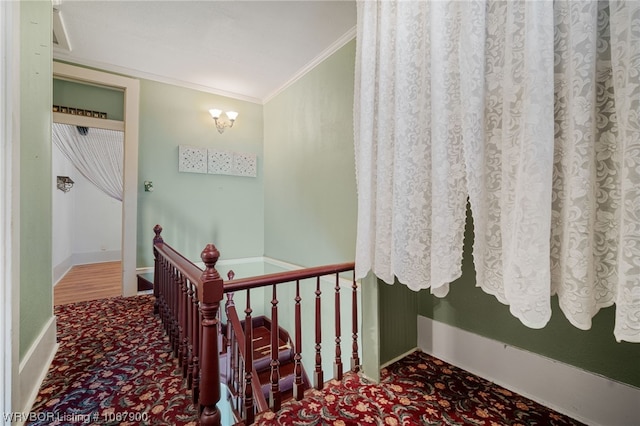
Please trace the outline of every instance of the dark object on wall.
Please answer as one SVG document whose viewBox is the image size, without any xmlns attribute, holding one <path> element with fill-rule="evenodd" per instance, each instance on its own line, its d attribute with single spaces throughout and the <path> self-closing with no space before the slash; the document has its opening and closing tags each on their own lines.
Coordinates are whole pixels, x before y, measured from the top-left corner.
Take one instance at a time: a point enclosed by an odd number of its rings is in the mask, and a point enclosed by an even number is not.
<svg viewBox="0 0 640 426">
<path fill-rule="evenodd" d="M 66 193 L 67 192 L 73 187 L 74 181 L 70 178 L 67 176 L 57 176 L 57 188 Z"/>
<path fill-rule="evenodd" d="M 67 114 L 98 118 L 103 119 L 107 119 L 107 113 L 98 111 L 87 110 L 65 106 L 53 105 L 51 110 L 54 112 L 58 112 Z"/>
</svg>

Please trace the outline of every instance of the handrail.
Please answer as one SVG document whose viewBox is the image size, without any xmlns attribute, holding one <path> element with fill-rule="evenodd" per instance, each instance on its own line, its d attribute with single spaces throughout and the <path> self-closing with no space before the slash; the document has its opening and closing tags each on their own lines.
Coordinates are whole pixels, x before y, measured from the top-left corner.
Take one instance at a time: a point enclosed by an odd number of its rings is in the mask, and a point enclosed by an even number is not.
<svg viewBox="0 0 640 426">
<path fill-rule="evenodd" d="M 174 249 L 166 243 L 162 241 L 154 243 L 156 249 L 160 253 L 178 269 L 184 274 L 186 278 L 195 283 L 199 281 L 203 272 L 203 270 Z"/>
<path fill-rule="evenodd" d="M 213 244 L 208 244 L 201 253 L 201 259 L 206 267 L 202 269 L 162 240 L 160 234 L 163 228 L 158 225 L 154 228 L 153 250 L 155 259 L 154 274 L 154 312 L 160 316 L 188 386 L 192 391 L 194 403 L 199 406 L 201 426 L 219 425 L 221 419 L 216 404 L 220 399 L 220 370 L 221 326 L 219 313 L 224 293 L 228 293 L 227 310 L 227 328 L 234 350 L 228 355 L 242 358 L 244 365 L 244 393 L 237 402 L 244 402 L 238 409 L 244 412 L 248 424 L 253 423 L 255 414 L 272 409 L 277 412 L 283 399 L 280 387 L 280 363 L 278 351 L 278 300 L 276 288 L 278 284 L 296 282 L 295 312 L 294 397 L 300 400 L 309 384 L 301 364 L 301 308 L 300 281 L 315 278 L 315 289 L 313 299 L 315 303 L 315 356 L 314 387 L 319 390 L 323 384 L 321 325 L 321 282 L 329 275 L 335 275 L 334 299 L 335 303 L 335 345 L 334 378 L 342 380 L 342 364 L 340 310 L 341 273 L 355 270 L 354 262 L 342 263 L 288 271 L 246 278 L 223 280 L 215 267 L 221 254 Z M 270 390 L 268 402 L 263 391 L 264 387 L 253 363 L 253 326 L 250 302 L 250 289 L 272 286 L 271 313 L 271 337 Z M 352 314 L 352 339 L 351 371 L 358 371 L 361 365 L 358 353 L 357 292 L 359 286 L 354 275 L 351 282 Z M 244 330 L 232 299 L 232 293 L 246 290 L 246 314 Z"/>
<path fill-rule="evenodd" d="M 234 305 L 227 306 L 227 319 L 231 324 L 234 333 L 236 337 L 238 346 L 244 349 L 245 345 L 245 335 L 237 313 L 237 311 Z M 258 408 L 258 412 L 268 411 L 269 407 L 262 391 L 259 391 L 256 396 L 254 393 L 254 400 Z M 252 389 L 262 389 L 259 381 L 259 377 L 255 368 L 256 367 L 252 367 Z"/>
<path fill-rule="evenodd" d="M 162 228 L 159 224 L 154 229 L 153 249 L 155 258 L 154 277 L 154 295 L 157 301 L 153 311 L 159 313 L 167 331 L 174 353 L 180 364 L 188 363 L 187 368 L 183 368 L 183 376 L 188 375 L 187 379 L 192 378 L 191 386 L 193 393 L 194 402 L 199 404 L 200 418 L 200 425 L 220 425 L 221 414 L 216 405 L 220 398 L 220 380 L 218 344 L 219 330 L 218 312 L 223 295 L 223 282 L 214 266 L 221 255 L 213 244 L 208 244 L 201 253 L 201 259 L 206 267 L 202 270 L 170 246 L 164 242 L 161 236 Z"/>
<path fill-rule="evenodd" d="M 234 292 L 249 289 L 301 280 L 353 270 L 355 265 L 354 262 L 348 262 L 346 263 L 334 264 L 275 273 L 252 277 L 230 280 L 224 282 L 224 293 Z"/>
</svg>

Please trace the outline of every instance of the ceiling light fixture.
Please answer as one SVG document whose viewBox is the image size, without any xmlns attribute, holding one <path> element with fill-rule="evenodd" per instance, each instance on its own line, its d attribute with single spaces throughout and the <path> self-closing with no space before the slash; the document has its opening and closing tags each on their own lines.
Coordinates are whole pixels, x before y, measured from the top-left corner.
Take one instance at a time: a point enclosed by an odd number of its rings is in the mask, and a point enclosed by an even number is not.
<svg viewBox="0 0 640 426">
<path fill-rule="evenodd" d="M 218 132 L 222 134 L 227 127 L 229 128 L 233 127 L 235 121 L 238 115 L 238 113 L 234 111 L 228 111 L 224 113 L 229 120 L 222 119 L 221 116 L 223 114 L 222 110 L 218 109 L 210 109 L 209 112 L 214 120 L 217 128 Z"/>
</svg>

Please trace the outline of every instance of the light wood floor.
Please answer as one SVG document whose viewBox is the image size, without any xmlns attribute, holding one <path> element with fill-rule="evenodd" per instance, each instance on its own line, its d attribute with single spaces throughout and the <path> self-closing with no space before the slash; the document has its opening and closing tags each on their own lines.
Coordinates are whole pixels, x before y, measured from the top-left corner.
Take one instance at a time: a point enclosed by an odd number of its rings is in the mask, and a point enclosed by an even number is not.
<svg viewBox="0 0 640 426">
<path fill-rule="evenodd" d="M 54 287 L 54 305 L 62 305 L 77 302 L 93 300 L 117 296 L 121 296 L 121 261 L 109 262 L 74 266 L 65 275 Z"/>
</svg>

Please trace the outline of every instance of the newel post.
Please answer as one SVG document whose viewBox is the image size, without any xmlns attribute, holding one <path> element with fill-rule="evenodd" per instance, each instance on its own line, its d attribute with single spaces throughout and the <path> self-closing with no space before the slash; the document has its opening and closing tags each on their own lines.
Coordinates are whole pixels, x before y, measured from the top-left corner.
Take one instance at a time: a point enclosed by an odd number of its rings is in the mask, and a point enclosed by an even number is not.
<svg viewBox="0 0 640 426">
<path fill-rule="evenodd" d="M 198 295 L 200 299 L 201 326 L 202 334 L 200 363 L 201 367 L 200 396 L 200 404 L 202 408 L 200 424 L 204 426 L 209 425 L 219 426 L 221 421 L 221 415 L 216 405 L 220 398 L 220 381 L 218 335 L 218 321 L 217 315 L 223 295 L 223 281 L 215 268 L 215 264 L 219 260 L 220 253 L 213 244 L 208 244 L 201 253 L 201 258 L 206 266 L 198 286 Z"/>
<path fill-rule="evenodd" d="M 163 228 L 158 224 L 153 228 L 155 235 L 153 239 L 154 268 L 154 281 L 153 285 L 154 303 L 154 314 L 159 314 L 159 290 L 160 270 L 159 265 L 158 252 L 155 246 L 157 244 L 163 244 L 163 239 L 161 233 Z"/>
</svg>

